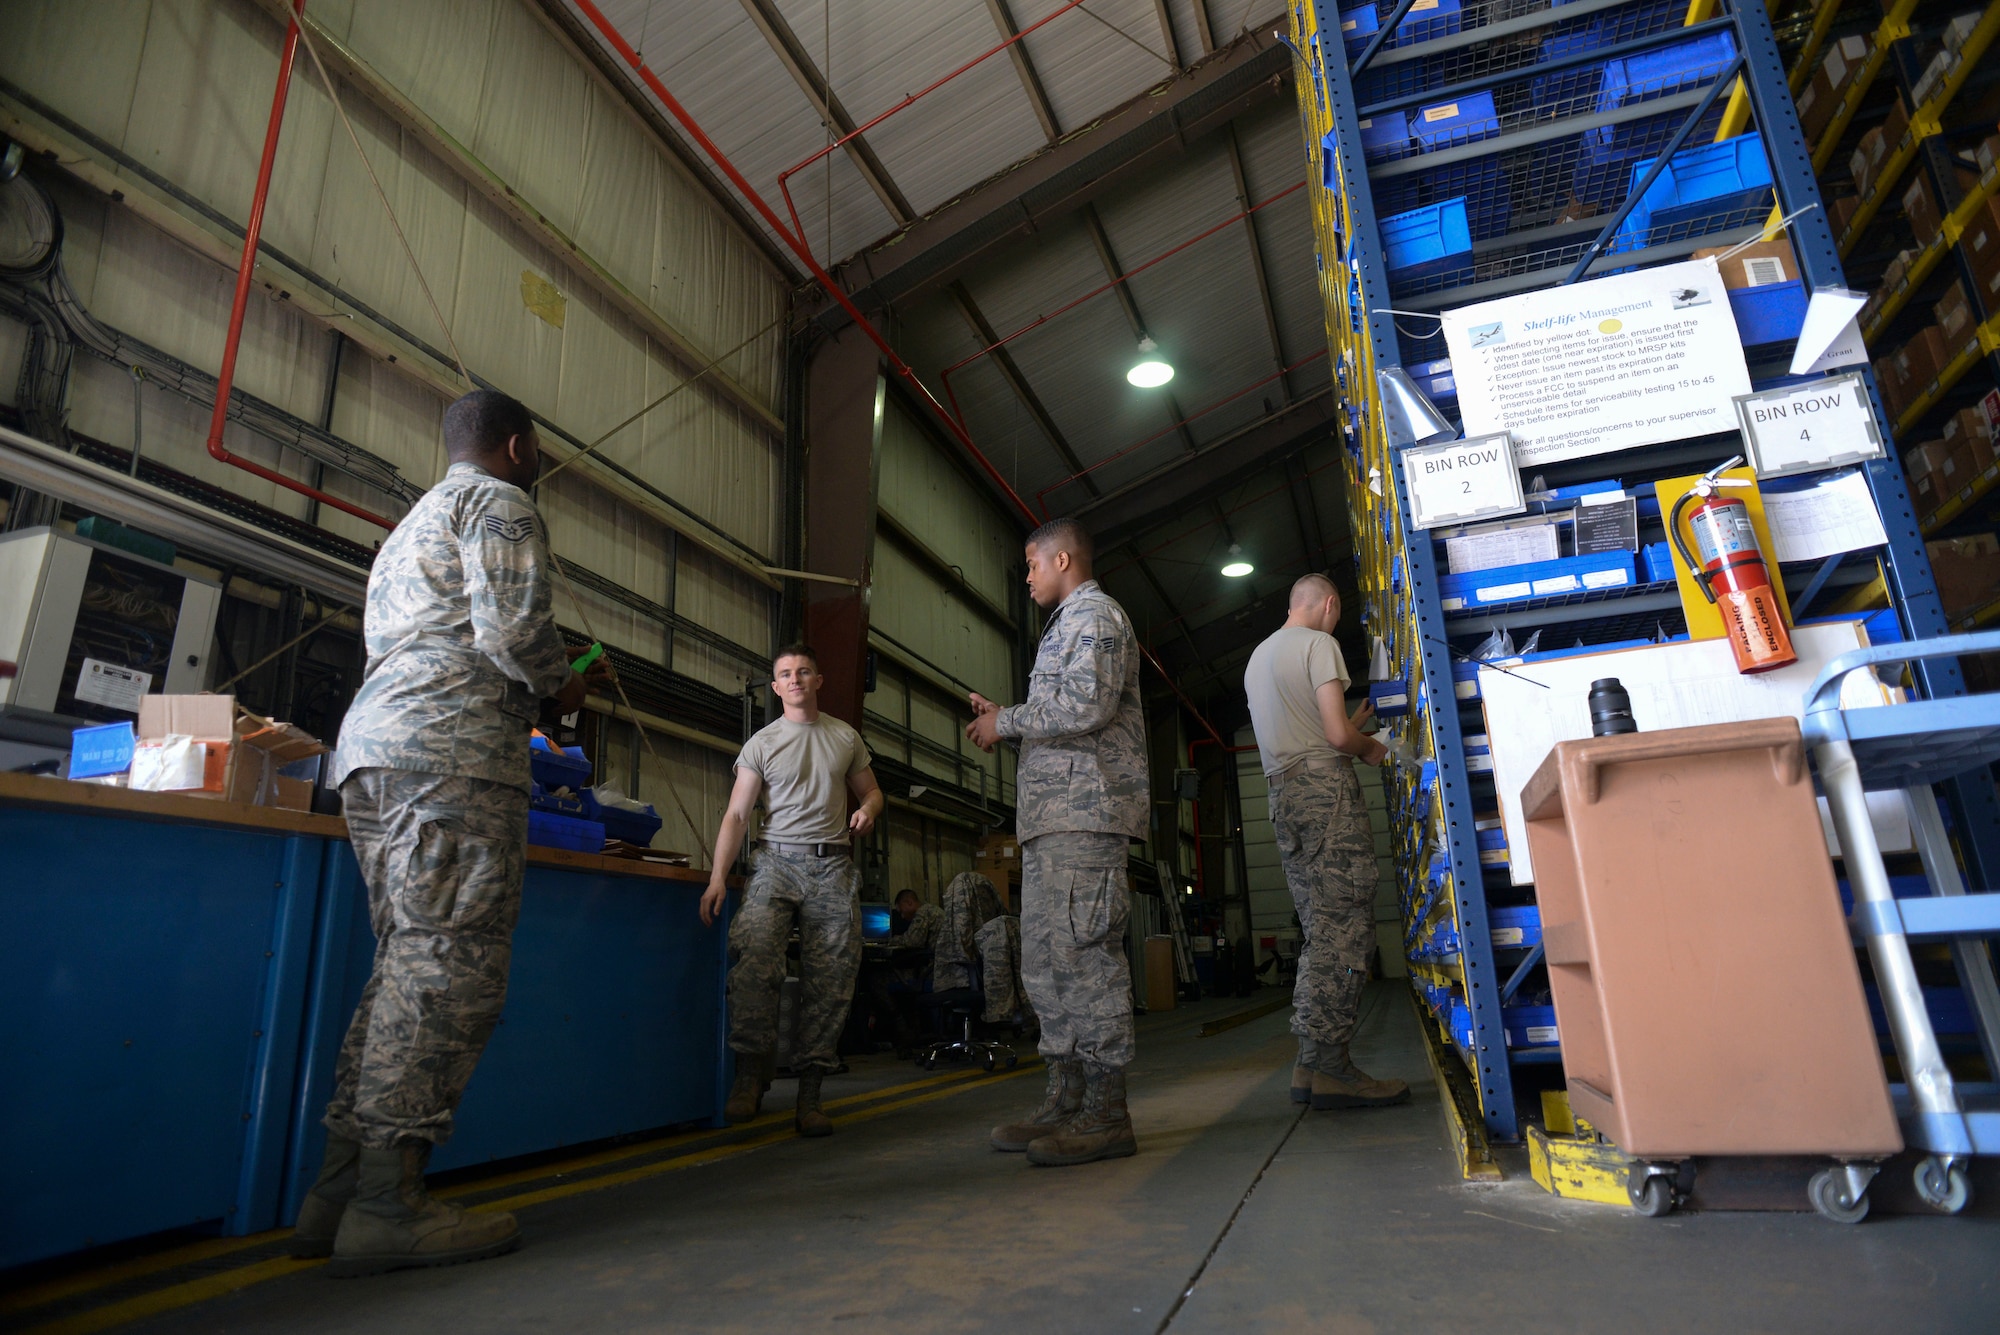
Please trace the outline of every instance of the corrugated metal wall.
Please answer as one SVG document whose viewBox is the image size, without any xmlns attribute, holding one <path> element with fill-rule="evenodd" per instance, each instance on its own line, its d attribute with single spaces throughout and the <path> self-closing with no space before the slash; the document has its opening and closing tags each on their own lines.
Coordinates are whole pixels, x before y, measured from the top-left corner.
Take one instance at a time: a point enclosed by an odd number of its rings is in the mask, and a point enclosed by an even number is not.
<svg viewBox="0 0 2000 1335">
<path fill-rule="evenodd" d="M 713 531 L 766 558 L 782 553 L 782 441 L 771 420 L 781 409 L 786 280 L 583 61 L 519 0 L 318 0 L 311 12 L 336 40 L 461 146 L 468 159 L 577 242 L 583 260 L 566 260 L 468 182 L 466 161 L 444 162 L 391 114 L 346 84 L 340 94 L 469 367 L 572 435 L 589 441 L 693 374 L 701 361 L 745 345 L 721 365 L 766 414 L 698 383 L 607 444 L 602 453 L 686 509 L 683 532 Z M 0 78 L 166 181 L 185 203 L 240 221 L 249 204 L 284 28 L 254 0 L 18 0 L 0 7 Z M 445 341 L 308 56 L 299 55 L 264 228 L 265 245 L 421 341 Z M 759 676 L 777 624 L 774 589 L 571 469 L 542 490 L 556 551 L 746 648 L 740 653 L 675 636 L 671 667 L 727 691 Z M 212 373 L 220 362 L 234 274 L 119 205 L 45 172 L 65 216 L 67 269 L 85 306 L 101 320 Z M 442 472 L 439 389 L 348 344 L 328 426 L 427 487 Z M 236 377 L 239 388 L 312 422 L 325 412 L 334 336 L 327 326 L 259 293 L 250 304 Z M 207 457 L 205 410 L 143 385 L 138 388 L 146 456 L 291 515 L 307 515 L 306 500 Z M 72 429 L 123 448 L 132 444 L 135 385 L 117 367 L 78 357 L 70 395 Z M 660 747 L 700 820 L 714 825 L 729 783 L 726 755 L 667 741 Z M 665 628 L 622 604 L 586 595 L 589 621 L 603 639 L 648 657 L 666 657 Z M 232 427 L 230 449 L 306 480 L 308 461 Z M 0 395 L 13 396 L 22 334 L 0 328 Z M 318 522 L 355 542 L 381 536 L 365 522 L 328 510 Z M 394 513 L 389 499 L 328 474 L 327 490 Z M 608 283 L 638 297 L 651 329 L 610 297 Z M 685 341 L 676 353 L 655 332 L 666 327 Z M 559 598 L 558 616 L 579 625 L 575 610 Z"/>
</svg>

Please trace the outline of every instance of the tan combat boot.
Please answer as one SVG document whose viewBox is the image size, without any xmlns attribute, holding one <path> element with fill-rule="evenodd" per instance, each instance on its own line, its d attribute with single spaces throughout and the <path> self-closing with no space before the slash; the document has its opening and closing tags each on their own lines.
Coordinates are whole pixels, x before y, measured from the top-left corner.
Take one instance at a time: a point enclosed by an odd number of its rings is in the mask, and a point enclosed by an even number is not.
<svg viewBox="0 0 2000 1335">
<path fill-rule="evenodd" d="M 834 1125 L 821 1109 L 821 1090 L 823 1075 L 817 1072 L 799 1074 L 795 1119 L 795 1129 L 800 1136 L 815 1138 L 833 1135 Z"/>
<path fill-rule="evenodd" d="M 1127 1108 L 1124 1070 L 1086 1064 L 1084 1101 L 1075 1116 L 1059 1128 L 1029 1144 L 1027 1152 L 1030 1163 L 1040 1166 L 1069 1166 L 1136 1154 L 1136 1140 Z"/>
<path fill-rule="evenodd" d="M 1084 1090 L 1084 1075 L 1082 1062 L 1072 1061 L 1051 1061 L 1047 1067 L 1047 1089 L 1041 1105 L 1020 1122 L 995 1127 L 990 1135 L 990 1142 L 995 1149 L 1011 1153 L 1025 1152 L 1033 1141 L 1057 1129 L 1075 1115 L 1082 1105 Z"/>
<path fill-rule="evenodd" d="M 1312 1074 L 1319 1057 L 1318 1044 L 1313 1040 L 1301 1037 L 1299 1041 L 1299 1053 L 1292 1071 L 1290 1097 L 1294 1104 L 1305 1105 L 1310 1103 Z"/>
<path fill-rule="evenodd" d="M 451 1265 L 499 1256 L 518 1247 L 521 1232 L 513 1215 L 499 1212 L 473 1214 L 428 1196 L 423 1173 L 430 1153 L 429 1143 L 405 1138 L 395 1149 L 360 1148 L 356 1196 L 342 1217 L 325 1274 L 338 1279 L 377 1274 L 399 1269 Z"/>
<path fill-rule="evenodd" d="M 725 1120 L 732 1125 L 754 1119 L 761 1111 L 761 1100 L 768 1087 L 761 1075 L 756 1063 L 738 1053 L 736 1073 L 730 1094 L 725 1106 Z"/>
<path fill-rule="evenodd" d="M 1321 1051 L 1327 1055 L 1311 1076 L 1311 1108 L 1316 1111 L 1397 1105 L 1408 1100 L 1410 1092 L 1407 1083 L 1397 1079 L 1382 1080 L 1371 1077 L 1354 1065 L 1346 1045 Z"/>
<path fill-rule="evenodd" d="M 302 1204 L 289 1245 L 290 1256 L 301 1259 L 315 1259 L 331 1255 L 337 1230 L 347 1206 L 355 1195 L 358 1178 L 359 1144 L 349 1139 L 329 1134 L 322 1171 Z"/>
</svg>

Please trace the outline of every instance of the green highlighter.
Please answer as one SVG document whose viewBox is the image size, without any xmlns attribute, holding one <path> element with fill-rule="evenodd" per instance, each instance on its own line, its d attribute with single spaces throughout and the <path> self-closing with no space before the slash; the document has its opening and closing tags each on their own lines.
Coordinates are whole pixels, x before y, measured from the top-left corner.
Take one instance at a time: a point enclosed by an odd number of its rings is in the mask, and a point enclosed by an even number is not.
<svg viewBox="0 0 2000 1335">
<path fill-rule="evenodd" d="M 587 672 L 598 660 L 604 653 L 604 646 L 599 642 L 593 642 L 587 650 L 570 664 L 573 671 L 579 674 Z"/>
</svg>

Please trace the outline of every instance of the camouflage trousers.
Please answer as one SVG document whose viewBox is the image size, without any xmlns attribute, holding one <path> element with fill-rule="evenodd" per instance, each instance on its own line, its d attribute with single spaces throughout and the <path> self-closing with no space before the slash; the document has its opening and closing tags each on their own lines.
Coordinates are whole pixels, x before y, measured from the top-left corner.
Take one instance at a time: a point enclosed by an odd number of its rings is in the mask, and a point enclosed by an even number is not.
<svg viewBox="0 0 2000 1335">
<path fill-rule="evenodd" d="M 1133 1059 L 1134 1043 L 1130 973 L 1122 942 L 1130 910 L 1126 837 L 1119 834 L 1061 832 L 1041 835 L 1022 842 L 1021 974 L 1025 991 L 1040 1025 L 1039 1050 L 1050 1060 L 1080 1059 L 1101 1066 L 1123 1069 Z"/>
<path fill-rule="evenodd" d="M 1021 938 L 1019 919 L 1011 915 L 1003 915 L 990 920 L 974 934 L 974 945 L 980 960 L 985 1003 L 982 1019 L 991 1024 L 1018 1018 L 1030 1027 L 1036 1023 L 1035 1014 L 1020 980 Z"/>
<path fill-rule="evenodd" d="M 336 1061 L 335 1088 L 324 1119 L 328 1130 L 372 1148 L 390 1148 L 406 1136 L 443 1144 L 451 1135 L 453 1114 L 501 1013 L 507 989 L 513 931 L 519 916 L 526 855 L 528 795 L 524 790 L 488 780 L 370 767 L 352 772 L 340 787 L 350 839 L 369 893 L 370 917 L 377 943 L 373 968 Z"/>
<path fill-rule="evenodd" d="M 839 1068 L 838 1041 L 850 1010 L 862 954 L 859 901 L 860 871 L 850 856 L 818 857 L 759 847 L 754 854 L 749 881 L 729 931 L 728 995 L 730 1014 L 729 1046 L 738 1053 L 762 1058 L 775 1050 L 788 941 L 795 921 L 800 935 L 800 994 L 792 1057 L 793 1070 L 831 1073 Z"/>
<path fill-rule="evenodd" d="M 1282 864 L 1303 933 L 1295 987 L 1293 1032 L 1308 1043 L 1338 1046 L 1349 1042 L 1358 1020 L 1360 999 L 1367 980 L 1369 955 L 1375 944 L 1374 918 L 1377 872 L 1372 833 L 1360 786 L 1350 762 L 1334 762 L 1331 769 L 1296 768 L 1283 781 L 1271 780 L 1270 811 Z"/>
</svg>

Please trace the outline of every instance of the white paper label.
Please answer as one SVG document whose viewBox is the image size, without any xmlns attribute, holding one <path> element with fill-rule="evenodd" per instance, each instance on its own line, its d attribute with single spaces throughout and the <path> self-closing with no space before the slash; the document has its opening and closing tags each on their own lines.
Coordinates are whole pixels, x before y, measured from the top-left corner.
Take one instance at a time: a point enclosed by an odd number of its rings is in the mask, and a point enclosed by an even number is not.
<svg viewBox="0 0 2000 1335">
<path fill-rule="evenodd" d="M 1444 312 L 1442 317 L 1467 437 L 1505 431 L 1511 436 L 1518 468 L 1734 430 L 1733 397 L 1751 390 L 1740 337 L 1715 258 L 1653 268 L 1542 290 Z"/>
<path fill-rule="evenodd" d="M 82 661 L 74 694 L 77 699 L 134 714 L 138 712 L 140 699 L 149 692 L 152 678 L 151 674 L 86 657 Z"/>
<path fill-rule="evenodd" d="M 1517 927 L 1494 929 L 1491 934 L 1492 945 L 1499 947 L 1513 947 L 1521 945 L 1524 939 L 1524 929 Z"/>
<path fill-rule="evenodd" d="M 1558 1030 L 1556 1026 L 1527 1026 L 1525 1033 L 1530 1044 L 1551 1044 L 1559 1041 Z"/>
<path fill-rule="evenodd" d="M 1475 595 L 1482 602 L 1491 602 L 1533 596 L 1533 589 L 1530 583 L 1522 582 L 1478 588 Z"/>
<path fill-rule="evenodd" d="M 1585 572 L 1581 579 L 1586 588 L 1600 588 L 1619 587 L 1628 583 L 1628 575 L 1621 569 Z"/>
<path fill-rule="evenodd" d="M 1519 473 L 1507 435 L 1502 433 L 1403 449 L 1402 456 L 1404 478 L 1415 529 L 1428 529 L 1477 518 L 1520 513 L 1526 508 Z"/>
<path fill-rule="evenodd" d="M 1533 581 L 1530 589 L 1535 596 L 1548 596 L 1575 591 L 1580 586 L 1577 577 L 1572 574 L 1564 574 Z"/>
<path fill-rule="evenodd" d="M 1812 382 L 1741 396 L 1736 405 L 1750 459 L 1760 479 L 1816 471 L 1884 456 L 1881 434 L 1859 373 L 1849 373 Z"/>
</svg>

